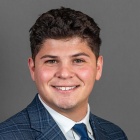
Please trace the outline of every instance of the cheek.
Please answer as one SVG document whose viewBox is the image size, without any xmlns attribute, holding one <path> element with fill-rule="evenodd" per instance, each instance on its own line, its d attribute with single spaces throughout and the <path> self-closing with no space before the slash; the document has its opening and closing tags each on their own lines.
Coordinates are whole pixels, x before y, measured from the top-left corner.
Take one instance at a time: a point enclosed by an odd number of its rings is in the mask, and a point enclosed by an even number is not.
<svg viewBox="0 0 140 140">
<path fill-rule="evenodd" d="M 46 82 L 50 80 L 52 78 L 53 72 L 52 70 L 44 69 L 38 69 L 35 74 L 36 80 L 41 82 L 45 82 L 46 80 Z"/>
<path fill-rule="evenodd" d="M 96 71 L 94 68 L 90 67 L 83 67 L 85 68 L 81 68 L 78 72 L 78 75 L 81 79 L 82 80 L 90 81 L 95 79 Z"/>
</svg>

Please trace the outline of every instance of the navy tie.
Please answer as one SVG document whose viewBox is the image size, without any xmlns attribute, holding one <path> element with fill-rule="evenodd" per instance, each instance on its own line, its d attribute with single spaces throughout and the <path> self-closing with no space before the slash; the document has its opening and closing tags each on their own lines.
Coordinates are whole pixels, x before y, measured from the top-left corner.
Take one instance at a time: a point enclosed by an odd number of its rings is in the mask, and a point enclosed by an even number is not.
<svg viewBox="0 0 140 140">
<path fill-rule="evenodd" d="M 81 136 L 81 139 L 79 140 L 91 140 L 88 135 L 87 132 L 86 125 L 83 123 L 79 123 L 81 124 L 76 124 L 73 126 L 73 130 L 79 135 Z"/>
</svg>

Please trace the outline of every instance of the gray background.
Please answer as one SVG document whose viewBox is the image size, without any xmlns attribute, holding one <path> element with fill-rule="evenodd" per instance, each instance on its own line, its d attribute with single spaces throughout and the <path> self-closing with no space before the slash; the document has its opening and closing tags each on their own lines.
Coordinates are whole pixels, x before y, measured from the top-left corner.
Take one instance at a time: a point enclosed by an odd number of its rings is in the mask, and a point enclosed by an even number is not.
<svg viewBox="0 0 140 140">
<path fill-rule="evenodd" d="M 140 122 L 140 113 L 139 109 L 140 89 L 140 48 L 139 44 L 140 38 L 140 0 L 66 0 L 21 0 L 23 1 L 15 0 L 0 0 L 0 91 L 0 122 L 3 121 L 24 108 L 29 104 L 37 92 L 33 82 L 30 77 L 27 65 L 27 59 L 30 55 L 29 40 L 29 35 L 28 31 L 40 14 L 54 8 L 58 8 L 61 6 L 69 7 L 81 11 L 93 17 L 102 29 L 101 34 L 102 40 L 101 53 L 104 57 L 104 66 L 102 79 L 98 82 L 96 84 L 90 99 L 91 109 L 93 113 L 117 124 L 125 131 L 129 139 L 130 140 L 139 140 Z"/>
</svg>

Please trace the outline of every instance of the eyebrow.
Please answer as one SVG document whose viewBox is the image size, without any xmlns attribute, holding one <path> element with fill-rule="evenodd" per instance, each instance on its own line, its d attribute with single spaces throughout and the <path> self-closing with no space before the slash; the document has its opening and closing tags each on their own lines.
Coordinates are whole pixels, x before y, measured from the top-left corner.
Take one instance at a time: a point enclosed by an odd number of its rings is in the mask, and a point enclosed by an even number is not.
<svg viewBox="0 0 140 140">
<path fill-rule="evenodd" d="M 80 53 L 78 53 L 70 56 L 73 57 L 84 56 L 91 57 L 89 55 L 83 52 Z M 58 56 L 51 55 L 47 55 L 47 54 L 43 56 L 39 59 L 48 58 L 58 58 Z"/>
<path fill-rule="evenodd" d="M 72 57 L 84 56 L 91 57 L 89 55 L 83 52 L 79 53 L 72 55 Z"/>
<path fill-rule="evenodd" d="M 58 58 L 58 56 L 50 55 L 45 55 L 43 56 L 39 59 L 48 58 L 46 57 L 53 58 Z"/>
</svg>

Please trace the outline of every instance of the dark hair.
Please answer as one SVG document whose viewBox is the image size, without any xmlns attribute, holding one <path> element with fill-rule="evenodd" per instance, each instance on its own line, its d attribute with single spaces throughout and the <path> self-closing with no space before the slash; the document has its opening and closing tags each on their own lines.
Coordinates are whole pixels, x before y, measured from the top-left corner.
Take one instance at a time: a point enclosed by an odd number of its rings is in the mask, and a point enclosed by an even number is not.
<svg viewBox="0 0 140 140">
<path fill-rule="evenodd" d="M 100 28 L 97 25 L 92 18 L 85 14 L 79 11 L 71 10 L 73 9 L 61 7 L 60 9 L 53 9 L 47 12 L 42 14 L 36 21 L 34 25 L 31 27 L 30 32 L 30 42 L 32 57 L 34 61 L 35 59 L 35 57 L 39 51 L 42 45 L 46 39 L 62 39 L 74 37 L 79 37 L 84 40 L 86 40 L 89 46 L 97 58 L 98 58 L 100 50 L 101 40 L 99 36 L 100 32 Z"/>
</svg>

